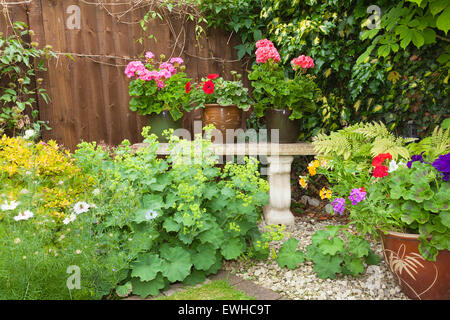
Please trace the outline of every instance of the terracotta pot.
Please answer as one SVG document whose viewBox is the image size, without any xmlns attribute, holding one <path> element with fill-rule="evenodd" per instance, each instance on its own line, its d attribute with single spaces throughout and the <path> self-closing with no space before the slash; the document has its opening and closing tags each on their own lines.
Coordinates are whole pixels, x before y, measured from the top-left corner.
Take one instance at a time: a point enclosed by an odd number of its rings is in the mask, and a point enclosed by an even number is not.
<svg viewBox="0 0 450 320">
<path fill-rule="evenodd" d="M 167 143 L 168 139 L 162 134 L 166 129 L 177 129 L 182 127 L 181 119 L 175 121 L 172 117 L 169 111 L 165 110 L 158 114 L 151 114 L 149 117 L 150 133 L 155 133 L 158 137 L 158 141 L 163 143 Z"/>
<path fill-rule="evenodd" d="M 283 109 L 266 109 L 265 114 L 268 138 L 273 142 L 272 130 L 278 130 L 279 143 L 295 143 L 297 140 L 300 133 L 300 120 L 290 120 L 289 117 L 293 110 Z"/>
<path fill-rule="evenodd" d="M 402 290 L 409 298 L 419 300 L 450 300 L 450 252 L 446 250 L 439 251 L 438 255 L 435 262 L 426 260 L 420 254 L 418 248 L 419 243 L 418 234 L 411 234 L 394 232 L 388 231 L 387 234 L 382 233 L 382 243 L 384 251 L 385 261 L 396 278 Z"/>
<path fill-rule="evenodd" d="M 226 141 L 226 129 L 232 129 L 234 130 L 242 128 L 242 110 L 235 105 L 224 106 L 217 104 L 206 104 L 202 116 L 203 126 L 208 126 L 206 125 L 212 124 L 222 133 L 223 143 L 234 143 L 234 141 Z"/>
</svg>

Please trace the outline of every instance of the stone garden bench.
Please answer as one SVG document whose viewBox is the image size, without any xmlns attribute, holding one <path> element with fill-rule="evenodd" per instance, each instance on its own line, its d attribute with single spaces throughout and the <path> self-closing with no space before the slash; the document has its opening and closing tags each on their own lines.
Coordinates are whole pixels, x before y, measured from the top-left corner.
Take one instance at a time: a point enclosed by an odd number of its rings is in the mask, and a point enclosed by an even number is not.
<svg viewBox="0 0 450 320">
<path fill-rule="evenodd" d="M 314 146 L 310 143 L 294 143 L 290 144 L 252 143 L 217 144 L 213 143 L 212 146 L 215 150 L 215 154 L 221 156 L 267 156 L 267 160 L 268 168 L 267 172 L 270 189 L 269 193 L 270 197 L 269 203 L 264 209 L 264 219 L 267 224 L 282 224 L 289 225 L 294 224 L 294 217 L 290 210 L 291 202 L 291 190 L 290 181 L 291 165 L 295 155 L 315 155 Z M 169 155 L 168 144 L 161 143 L 157 155 Z"/>
</svg>

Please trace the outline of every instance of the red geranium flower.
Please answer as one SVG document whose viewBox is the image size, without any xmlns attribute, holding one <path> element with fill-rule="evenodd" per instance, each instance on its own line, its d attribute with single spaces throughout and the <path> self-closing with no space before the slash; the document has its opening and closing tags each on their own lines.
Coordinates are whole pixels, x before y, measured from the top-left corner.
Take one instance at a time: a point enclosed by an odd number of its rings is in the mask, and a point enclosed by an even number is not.
<svg viewBox="0 0 450 320">
<path fill-rule="evenodd" d="M 372 165 L 376 167 L 384 165 L 383 164 L 383 162 L 387 159 L 391 160 L 393 156 L 388 153 L 383 153 L 385 154 L 380 154 L 375 157 L 372 162 Z"/>
<path fill-rule="evenodd" d="M 217 74 L 209 74 L 208 77 L 208 79 L 213 80 L 218 78 L 220 76 Z"/>
<path fill-rule="evenodd" d="M 388 167 L 384 166 L 376 166 L 374 170 L 373 171 L 373 176 L 377 178 L 381 178 L 387 176 L 388 176 Z"/>
<path fill-rule="evenodd" d="M 191 83 L 189 82 L 187 83 L 186 83 L 185 87 L 186 93 L 189 93 L 191 90 Z"/>
<path fill-rule="evenodd" d="M 208 81 L 206 81 L 203 86 L 203 90 L 206 94 L 210 94 L 214 93 L 214 89 L 215 87 L 214 83 L 210 80 Z"/>
</svg>

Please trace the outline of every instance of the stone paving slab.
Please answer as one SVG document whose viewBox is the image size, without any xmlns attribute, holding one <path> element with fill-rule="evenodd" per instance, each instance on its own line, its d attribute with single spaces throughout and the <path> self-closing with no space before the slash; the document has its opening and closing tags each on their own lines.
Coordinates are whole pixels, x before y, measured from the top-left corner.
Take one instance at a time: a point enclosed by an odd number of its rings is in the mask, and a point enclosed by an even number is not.
<svg viewBox="0 0 450 320">
<path fill-rule="evenodd" d="M 244 292 L 248 295 L 253 297 L 257 300 L 289 300 L 289 299 L 269 289 L 263 287 L 251 281 L 242 278 L 232 274 L 224 270 L 220 270 L 217 274 L 209 276 L 203 283 L 196 285 L 198 287 L 208 283 L 212 281 L 221 280 L 227 280 L 231 287 Z M 157 297 L 150 297 L 143 299 L 138 296 L 131 296 L 124 299 L 125 300 L 154 300 L 162 296 L 169 296 L 181 290 L 184 290 L 189 287 L 183 285 L 182 283 L 176 283 L 171 285 L 169 289 L 160 293 Z"/>
</svg>

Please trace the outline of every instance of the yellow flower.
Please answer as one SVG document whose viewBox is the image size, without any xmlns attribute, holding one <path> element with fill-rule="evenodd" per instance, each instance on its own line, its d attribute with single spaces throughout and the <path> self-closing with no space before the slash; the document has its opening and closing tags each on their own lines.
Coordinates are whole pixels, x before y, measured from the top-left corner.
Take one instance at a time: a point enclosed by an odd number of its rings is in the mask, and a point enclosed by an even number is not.
<svg viewBox="0 0 450 320">
<path fill-rule="evenodd" d="M 306 188 L 307 186 L 307 182 L 305 178 L 304 177 L 300 177 L 299 181 L 299 185 L 300 184 L 302 188 Z"/>
<path fill-rule="evenodd" d="M 331 198 L 332 193 L 331 190 L 328 190 L 324 187 L 323 187 L 320 192 L 320 196 L 322 200 L 326 198 L 328 199 L 332 199 Z"/>
</svg>

